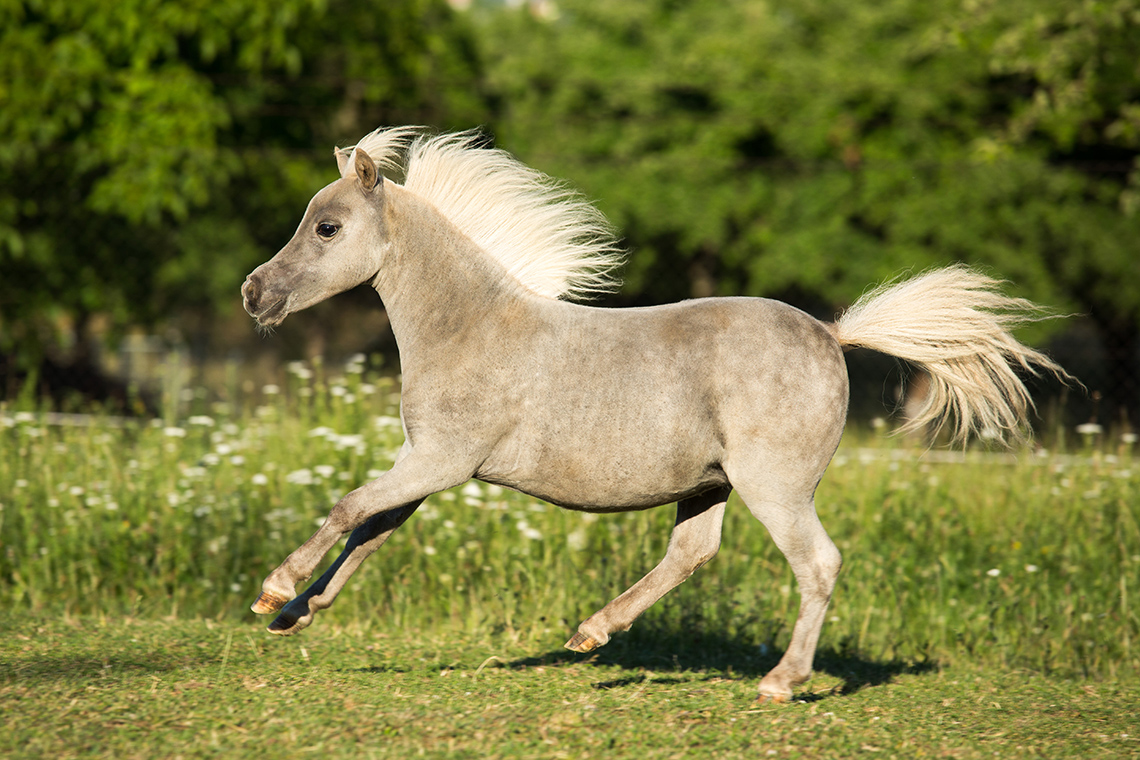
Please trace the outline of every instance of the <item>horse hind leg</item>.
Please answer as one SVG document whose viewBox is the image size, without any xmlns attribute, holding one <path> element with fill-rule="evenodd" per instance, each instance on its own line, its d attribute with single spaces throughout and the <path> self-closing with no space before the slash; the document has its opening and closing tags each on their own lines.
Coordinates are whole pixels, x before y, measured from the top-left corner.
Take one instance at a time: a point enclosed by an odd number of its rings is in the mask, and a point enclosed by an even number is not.
<svg viewBox="0 0 1140 760">
<path fill-rule="evenodd" d="M 793 688 L 810 679 L 815 651 L 830 600 L 841 565 L 841 555 L 819 520 L 814 507 L 814 483 L 805 495 L 802 488 L 786 488 L 773 483 L 760 486 L 741 485 L 734 482 L 735 487 L 752 514 L 764 524 L 776 544 L 790 564 L 797 581 L 801 597 L 800 608 L 788 648 L 776 667 L 762 678 L 759 688 L 759 698 L 764 701 L 783 702 L 791 698 Z"/>
<path fill-rule="evenodd" d="M 809 468 L 797 473 L 781 472 L 784 467 L 752 460 L 749 467 L 725 467 L 728 478 L 752 514 L 763 524 L 795 574 L 800 596 L 799 613 L 791 633 L 791 640 L 779 663 L 760 681 L 759 696 L 761 701 L 784 702 L 790 700 L 793 689 L 812 677 L 812 664 L 842 560 L 836 547 L 815 512 L 815 490 L 822 468 Z"/>
<path fill-rule="evenodd" d="M 613 633 L 629 629 L 634 621 L 647 609 L 669 591 L 681 583 L 717 553 L 720 543 L 725 504 L 731 489 L 724 488 L 715 490 L 678 502 L 676 520 L 665 556 L 658 565 L 643 578 L 580 625 L 577 632 L 566 644 L 566 648 L 580 652 L 587 652 L 607 643 Z"/>
</svg>

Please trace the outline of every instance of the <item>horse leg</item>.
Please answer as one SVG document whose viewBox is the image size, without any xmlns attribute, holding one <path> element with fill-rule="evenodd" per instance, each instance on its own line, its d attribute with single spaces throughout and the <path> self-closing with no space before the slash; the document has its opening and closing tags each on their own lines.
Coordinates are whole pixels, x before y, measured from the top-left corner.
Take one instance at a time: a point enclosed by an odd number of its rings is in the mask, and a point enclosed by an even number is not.
<svg viewBox="0 0 1140 760">
<path fill-rule="evenodd" d="M 333 508 L 320 528 L 263 581 L 261 593 L 251 608 L 257 615 L 279 611 L 294 597 L 296 584 L 308 580 L 321 559 L 343 535 L 359 527 L 372 516 L 417 504 L 429 495 L 462 483 L 470 477 L 470 470 L 456 475 L 453 463 L 411 453 L 394 463 L 393 468 L 377 479 L 345 495 Z"/>
<path fill-rule="evenodd" d="M 759 687 L 760 700 L 782 702 L 791 698 L 793 688 L 805 682 L 811 675 L 814 654 L 832 592 L 841 566 L 840 553 L 819 521 L 814 504 L 814 482 L 807 496 L 797 492 L 803 489 L 786 489 L 769 485 L 760 489 L 734 482 L 734 486 L 753 515 L 763 523 L 791 566 L 798 583 L 801 599 L 799 612 L 787 650 L 775 668 L 763 677 Z"/>
<path fill-rule="evenodd" d="M 268 628 L 269 632 L 280 635 L 290 635 L 298 632 L 309 626 L 316 612 L 330 607 L 347 582 L 367 557 L 381 547 L 398 527 L 403 524 L 417 508 L 421 502 L 415 502 L 397 509 L 372 516 L 352 532 L 345 548 L 330 567 L 312 584 L 303 592 L 287 604 Z"/>
<path fill-rule="evenodd" d="M 696 570 L 714 557 L 719 548 L 725 505 L 731 489 L 721 488 L 678 502 L 676 520 L 665 556 L 658 565 L 643 578 L 580 625 L 577 633 L 564 645 L 569 649 L 580 652 L 587 652 L 607 643 L 612 633 L 629 629 L 634 621 L 655 602 L 690 576 Z"/>
</svg>

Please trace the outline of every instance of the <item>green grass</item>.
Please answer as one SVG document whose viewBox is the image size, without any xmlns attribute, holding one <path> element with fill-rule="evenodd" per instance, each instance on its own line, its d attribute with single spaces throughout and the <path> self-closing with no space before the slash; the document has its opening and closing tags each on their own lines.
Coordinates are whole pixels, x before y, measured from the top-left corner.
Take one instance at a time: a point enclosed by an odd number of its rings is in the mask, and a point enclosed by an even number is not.
<svg viewBox="0 0 1140 760">
<path fill-rule="evenodd" d="M 1082 683 L 1030 673 L 962 665 L 945 668 L 827 656 L 803 701 L 783 706 L 758 706 L 754 700 L 755 678 L 775 660 L 738 645 L 713 652 L 684 647 L 678 657 L 668 637 L 583 658 L 559 649 L 556 639 L 525 647 L 498 636 L 422 635 L 385 626 L 328 626 L 318 635 L 283 640 L 269 638 L 238 622 L 123 620 L 94 625 L 82 619 L 66 622 L 9 622 L 0 644 L 1 755 L 12 758 L 385 757 L 704 757 L 733 758 L 780 757 L 1121 758 L 1140 754 L 1134 688 L 1114 683 Z"/>
<path fill-rule="evenodd" d="M 270 750 L 288 756 L 348 747 L 356 736 L 377 756 L 424 752 L 438 756 L 588 756 L 600 754 L 671 756 L 700 742 L 714 742 L 720 756 L 786 756 L 883 751 L 883 756 L 1120 756 L 1138 752 L 1132 714 L 1140 672 L 1137 588 L 1140 583 L 1140 463 L 1121 440 L 1091 440 L 1068 454 L 950 456 L 856 430 L 849 434 L 818 492 L 819 513 L 846 558 L 804 703 L 781 709 L 754 706 L 755 684 L 786 647 L 798 600 L 791 573 L 763 529 L 735 500 L 729 507 L 720 555 L 591 659 L 560 650 L 579 622 L 646 573 L 665 551 L 673 510 L 596 517 L 566 512 L 504 490 L 476 483 L 431 498 L 302 636 L 284 640 L 268 637 L 248 609 L 263 576 L 310 534 L 338 497 L 389 465 L 400 443 L 396 383 L 352 367 L 336 373 L 301 366 L 256 402 L 169 404 L 164 421 L 48 417 L 27 403 L 0 408 L 0 597 L 5 610 L 0 678 L 0 752 L 13 756 L 196 756 Z M 176 750 L 157 751 L 161 736 Z"/>
</svg>

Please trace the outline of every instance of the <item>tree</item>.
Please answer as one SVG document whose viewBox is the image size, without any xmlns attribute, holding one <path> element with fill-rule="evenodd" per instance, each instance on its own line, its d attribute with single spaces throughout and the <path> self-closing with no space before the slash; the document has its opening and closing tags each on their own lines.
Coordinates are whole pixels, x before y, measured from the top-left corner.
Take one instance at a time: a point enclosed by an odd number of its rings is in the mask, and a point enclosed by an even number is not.
<svg viewBox="0 0 1140 760">
<path fill-rule="evenodd" d="M 406 0 L 365 5 L 343 0 L 120 0 L 4 0 L 0 10 L 0 350 L 32 365 L 49 345 L 75 340 L 82 355 L 89 321 L 97 315 L 113 328 L 168 320 L 180 313 L 213 313 L 223 303 L 234 304 L 242 277 L 292 233 L 298 213 L 315 188 L 331 180 L 331 148 L 385 123 L 408 120 L 464 123 L 482 114 L 473 45 L 463 23 L 442 0 Z"/>
<path fill-rule="evenodd" d="M 518 13 L 486 14 L 487 63 L 500 106 L 495 123 L 500 143 L 549 172 L 567 177 L 593 195 L 627 234 L 635 252 L 626 292 L 633 301 L 654 301 L 715 292 L 779 295 L 828 316 L 876 279 L 957 259 L 983 265 L 1014 282 L 1018 292 L 1056 307 L 1090 314 L 1105 341 L 1123 346 L 1114 356 L 1135 383 L 1136 328 L 1140 325 L 1140 282 L 1134 274 L 1140 219 L 1136 214 L 1140 86 L 1134 51 L 1140 43 L 1137 0 L 1102 3 L 1054 0 L 960 3 L 899 0 L 877 3 L 794 0 L 778 3 L 725 2 L 602 4 L 571 1 L 553 22 Z M 1114 400 L 1136 413 L 1135 385 Z"/>
</svg>

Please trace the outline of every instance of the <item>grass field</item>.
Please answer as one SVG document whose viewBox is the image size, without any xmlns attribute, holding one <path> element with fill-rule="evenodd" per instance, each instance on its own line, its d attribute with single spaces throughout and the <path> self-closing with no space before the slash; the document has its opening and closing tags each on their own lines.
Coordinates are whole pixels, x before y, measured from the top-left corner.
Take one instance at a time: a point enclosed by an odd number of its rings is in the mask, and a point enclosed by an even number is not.
<svg viewBox="0 0 1140 760">
<path fill-rule="evenodd" d="M 270 638 L 247 610 L 264 575 L 309 535 L 339 496 L 388 466 L 400 443 L 396 383 L 352 364 L 334 371 L 300 364 L 251 402 L 205 402 L 195 391 L 176 395 L 162 421 L 44 414 L 25 401 L 0 409 L 0 600 L 8 614 L 0 624 L 0 752 L 9 757 L 300 756 L 353 749 L 365 756 L 672 757 L 700 745 L 719 756 L 1140 757 L 1137 587 L 1140 583 L 1140 466 L 1129 439 L 1088 432 L 1063 451 L 1007 455 L 924 451 L 871 432 L 851 430 L 818 493 L 820 517 L 845 556 L 845 564 L 820 644 L 816 675 L 792 706 L 756 706 L 755 685 L 786 646 L 798 599 L 790 571 L 764 531 L 738 502 L 730 503 L 720 555 L 593 657 L 560 649 L 578 623 L 650 569 L 664 552 L 673 510 L 597 517 L 566 512 L 478 482 L 436 496 L 360 571 L 337 603 L 298 638 Z"/>
</svg>

